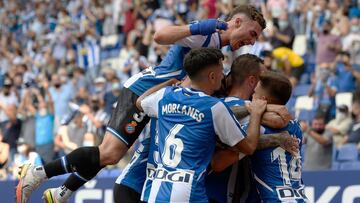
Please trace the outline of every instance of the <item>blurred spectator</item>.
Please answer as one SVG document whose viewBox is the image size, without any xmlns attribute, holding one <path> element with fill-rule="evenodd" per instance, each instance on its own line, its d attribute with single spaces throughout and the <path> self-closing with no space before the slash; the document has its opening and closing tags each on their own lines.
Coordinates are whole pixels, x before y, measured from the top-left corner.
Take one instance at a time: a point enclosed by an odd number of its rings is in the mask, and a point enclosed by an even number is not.
<svg viewBox="0 0 360 203">
<path fill-rule="evenodd" d="M 309 128 L 306 126 L 304 129 L 304 137 L 306 145 L 305 151 L 304 164 L 304 170 L 325 170 L 330 169 L 331 165 L 332 151 L 332 133 L 325 133 L 325 115 L 319 112 L 314 118 L 311 123 L 311 127 Z"/>
<path fill-rule="evenodd" d="M 353 63 L 360 64 L 360 21 L 359 17 L 356 17 L 356 16 L 351 19 L 350 30 L 343 38 L 342 40 L 343 50 L 348 51 L 351 55 L 351 63 Z"/>
<path fill-rule="evenodd" d="M 76 149 L 79 147 L 83 146 L 84 136 L 87 130 L 85 125 L 82 120 L 84 115 L 81 113 L 76 113 L 75 117 L 74 118 L 68 125 L 64 125 L 60 127 L 55 138 L 55 146 L 59 148 L 61 150 L 59 156 L 63 155 L 63 153 L 67 154 Z"/>
<path fill-rule="evenodd" d="M 217 9 L 216 8 L 216 0 L 200 0 L 200 5 L 203 9 L 202 8 L 202 13 L 200 17 L 202 19 L 212 18 L 216 18 Z"/>
<path fill-rule="evenodd" d="M 28 101 L 25 101 L 26 107 L 35 117 L 35 148 L 38 153 L 42 159 L 45 164 L 53 160 L 55 155 L 54 150 L 54 110 L 53 103 L 51 95 L 48 90 L 49 86 L 48 82 L 44 81 L 42 85 L 42 94 L 38 89 L 32 88 L 28 90 L 27 95 L 25 97 L 32 100 Z"/>
<path fill-rule="evenodd" d="M 355 90 L 357 81 L 360 81 L 360 70 L 358 66 L 354 64 L 351 64 L 350 59 L 350 53 L 348 52 L 339 52 L 337 59 L 334 64 L 335 65 L 335 69 L 338 81 L 338 91 L 336 92 L 352 92 Z"/>
<path fill-rule="evenodd" d="M 105 108 L 105 112 L 109 114 L 113 113 L 112 112 L 113 107 L 114 103 L 116 103 L 120 94 L 120 84 L 118 83 L 112 84 L 111 91 L 107 92 L 104 97 Z"/>
<path fill-rule="evenodd" d="M 333 138 L 333 142 L 338 148 L 344 141 L 345 136 L 347 133 L 352 123 L 352 119 L 347 106 L 346 105 L 342 105 L 338 107 L 337 106 L 336 118 L 330 121 L 326 126 L 326 133 L 332 133 Z"/>
<path fill-rule="evenodd" d="M 268 0 L 266 3 L 266 7 L 267 9 L 270 13 L 273 18 L 279 18 L 284 11 L 287 11 L 288 7 L 288 1 L 286 0 Z"/>
<path fill-rule="evenodd" d="M 3 142 L 3 136 L 1 132 L 0 133 L 0 180 L 6 179 L 7 175 L 6 174 L 6 167 L 9 161 L 9 146 L 8 144 Z"/>
<path fill-rule="evenodd" d="M 16 151 L 16 144 L 18 137 L 19 139 L 21 124 L 19 120 L 18 120 L 16 116 L 17 112 L 18 100 L 12 87 L 12 82 L 9 78 L 5 78 L 4 84 L 0 94 L 0 127 L 3 133 L 4 139 L 4 141 L 10 145 L 10 157 L 12 158 Z"/>
<path fill-rule="evenodd" d="M 67 83 L 61 82 L 60 77 L 57 75 L 52 75 L 51 81 L 52 85 L 49 89 L 49 91 L 54 102 L 55 124 L 57 127 L 60 123 L 60 120 L 66 115 L 70 113 L 70 110 L 68 104 L 74 97 L 76 92 L 73 91 L 71 83 Z"/>
<path fill-rule="evenodd" d="M 116 70 L 115 70 L 111 68 L 107 68 L 103 70 L 103 73 L 105 78 L 107 82 L 107 84 L 106 91 L 110 91 L 112 89 L 112 85 L 119 82 L 119 79 L 117 75 Z"/>
<path fill-rule="evenodd" d="M 271 51 L 266 51 L 266 50 L 262 52 L 261 51 L 260 57 L 262 57 L 264 61 L 264 65 L 267 70 L 272 70 L 273 68 L 274 59 L 273 55 Z"/>
<path fill-rule="evenodd" d="M 88 137 L 92 137 L 95 138 L 96 142 L 92 143 L 92 146 L 96 144 L 100 144 L 105 133 L 105 129 L 108 122 L 110 118 L 109 114 L 106 113 L 104 109 L 104 102 L 102 98 L 98 96 L 94 95 L 90 97 L 90 101 L 89 105 L 82 105 L 79 110 L 80 112 L 84 114 L 84 121 L 86 124 L 87 134 L 89 134 Z"/>
<path fill-rule="evenodd" d="M 289 78 L 294 88 L 301 76 L 304 73 L 305 67 L 304 61 L 301 56 L 300 56 L 291 50 L 291 49 L 283 47 L 281 47 L 273 50 L 272 54 L 273 56 L 276 60 L 277 64 Z"/>
<path fill-rule="evenodd" d="M 354 123 L 349 133 L 345 138 L 343 144 L 348 143 L 353 143 L 357 144 L 359 150 L 360 148 L 360 101 L 358 97 L 357 99 L 353 100 L 352 109 L 352 113 L 354 117 Z"/>
<path fill-rule="evenodd" d="M 335 61 L 337 53 L 341 50 L 341 46 L 340 37 L 332 34 L 330 32 L 332 28 L 332 25 L 330 21 L 326 21 L 323 26 L 322 32 L 319 32 L 317 40 L 316 49 L 316 63 L 319 65 L 325 63 L 332 63 Z"/>
<path fill-rule="evenodd" d="M 18 175 L 18 173 L 19 167 L 23 165 L 23 164 L 30 163 L 36 166 L 41 165 L 42 165 L 42 162 L 40 157 L 37 152 L 34 151 L 23 139 L 19 139 L 18 143 L 17 144 L 17 152 L 15 155 L 15 156 L 12 169 L 13 173 L 13 177 L 17 177 Z"/>
<path fill-rule="evenodd" d="M 270 40 L 271 44 L 274 48 L 282 47 L 286 47 L 290 49 L 292 49 L 293 44 L 295 37 L 295 32 L 292 26 L 289 22 L 288 17 L 288 13 L 284 10 L 279 17 L 272 20 L 274 25 L 272 28 L 271 32 L 269 33 L 271 38 Z"/>
<path fill-rule="evenodd" d="M 98 72 L 98 67 L 100 64 L 100 48 L 99 43 L 96 37 L 93 29 L 88 29 L 86 33 L 78 33 L 77 35 L 77 39 L 76 43 L 73 44 L 73 48 L 75 49 L 76 55 L 76 60 L 77 64 L 79 67 L 84 69 L 84 71 L 89 73 L 92 78 L 95 78 Z"/>
<path fill-rule="evenodd" d="M 87 79 L 86 79 L 84 70 L 81 68 L 76 68 L 73 73 L 73 80 L 75 88 L 75 92 L 79 91 L 81 88 L 86 89 L 88 86 Z"/>
<path fill-rule="evenodd" d="M 106 79 L 103 77 L 97 77 L 94 81 L 94 86 L 90 92 L 93 94 L 99 95 L 102 98 L 104 98 L 106 91 Z"/>
<path fill-rule="evenodd" d="M 253 44 L 251 53 L 255 55 L 260 56 L 263 51 L 271 51 L 273 48 L 271 44 L 264 35 L 265 34 L 260 34 L 260 35 L 258 39 L 254 45 Z"/>
<path fill-rule="evenodd" d="M 335 101 L 335 97 L 337 90 L 338 85 L 337 83 L 336 76 L 331 72 L 328 64 L 321 64 L 318 76 L 314 75 L 312 79 L 312 85 L 309 91 L 309 96 L 314 96 L 314 110 L 323 112 L 326 116 L 326 121 L 328 121 L 333 118 L 335 117 L 336 108 Z"/>
</svg>

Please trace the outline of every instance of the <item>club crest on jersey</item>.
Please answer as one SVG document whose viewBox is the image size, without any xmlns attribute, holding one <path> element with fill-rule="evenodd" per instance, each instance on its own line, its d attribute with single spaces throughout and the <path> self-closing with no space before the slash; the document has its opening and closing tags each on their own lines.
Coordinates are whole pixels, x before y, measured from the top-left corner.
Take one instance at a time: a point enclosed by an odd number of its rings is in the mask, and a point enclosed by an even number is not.
<svg viewBox="0 0 360 203">
<path fill-rule="evenodd" d="M 135 132 L 137 124 L 135 121 L 133 121 L 131 122 L 127 124 L 126 123 L 125 130 L 128 134 L 131 134 Z"/>
</svg>

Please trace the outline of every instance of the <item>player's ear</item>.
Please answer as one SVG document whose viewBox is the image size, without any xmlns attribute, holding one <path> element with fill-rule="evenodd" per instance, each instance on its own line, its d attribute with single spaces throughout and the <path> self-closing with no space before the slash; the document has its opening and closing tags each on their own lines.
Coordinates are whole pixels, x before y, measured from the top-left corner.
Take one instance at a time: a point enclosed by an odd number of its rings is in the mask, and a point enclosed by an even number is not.
<svg viewBox="0 0 360 203">
<path fill-rule="evenodd" d="M 236 16 L 234 23 L 235 23 L 235 27 L 238 28 L 240 27 L 243 21 L 243 20 L 239 15 L 237 18 Z"/>
</svg>

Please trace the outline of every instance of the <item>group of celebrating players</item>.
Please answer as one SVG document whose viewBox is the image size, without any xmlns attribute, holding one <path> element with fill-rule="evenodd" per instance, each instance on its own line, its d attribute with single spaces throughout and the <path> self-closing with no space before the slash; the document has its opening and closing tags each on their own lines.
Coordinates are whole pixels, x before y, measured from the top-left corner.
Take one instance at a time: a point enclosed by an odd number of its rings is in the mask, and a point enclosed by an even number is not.
<svg viewBox="0 0 360 203">
<path fill-rule="evenodd" d="M 302 143 L 302 133 L 298 122 L 291 117 L 284 106 L 290 97 L 292 88 L 288 79 L 281 74 L 265 70 L 261 59 L 254 55 L 249 54 L 241 55 L 233 61 L 230 73 L 224 76 L 222 62 L 224 57 L 220 50 L 224 46 L 230 46 L 233 51 L 245 45 L 253 44 L 266 26 L 263 16 L 253 6 L 245 5 L 234 8 L 226 22 L 210 19 L 198 21 L 182 26 L 169 26 L 155 33 L 154 40 L 160 44 L 172 44 L 168 53 L 159 66 L 149 68 L 133 76 L 125 83 L 110 121 L 103 141 L 100 146 L 78 148 L 67 155 L 46 165 L 37 167 L 27 164 L 21 167 L 19 184 L 16 189 L 16 203 L 26 203 L 30 198 L 30 194 L 45 180 L 62 174 L 71 173 L 62 186 L 45 190 L 43 198 L 47 202 L 67 202 L 73 192 L 95 176 L 104 166 L 117 163 L 138 138 L 145 126 L 150 121 L 150 133 L 139 139 L 140 144 L 131 161 L 116 181 L 114 189 L 114 201 L 127 203 L 140 202 L 306 202 L 301 174 L 301 158 L 299 153 Z"/>
</svg>

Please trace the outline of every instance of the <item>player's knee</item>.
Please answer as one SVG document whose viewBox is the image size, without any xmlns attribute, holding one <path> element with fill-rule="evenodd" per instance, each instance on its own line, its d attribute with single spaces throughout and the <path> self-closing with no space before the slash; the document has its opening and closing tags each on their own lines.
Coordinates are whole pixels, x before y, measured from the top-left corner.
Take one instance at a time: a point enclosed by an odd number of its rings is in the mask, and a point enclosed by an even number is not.
<svg viewBox="0 0 360 203">
<path fill-rule="evenodd" d="M 118 163 L 119 160 L 124 156 L 128 149 L 124 143 L 113 136 L 109 133 L 107 132 L 102 143 L 99 147 L 100 153 L 100 163 L 102 166 L 111 165 Z"/>
</svg>

